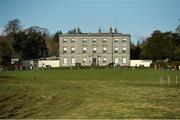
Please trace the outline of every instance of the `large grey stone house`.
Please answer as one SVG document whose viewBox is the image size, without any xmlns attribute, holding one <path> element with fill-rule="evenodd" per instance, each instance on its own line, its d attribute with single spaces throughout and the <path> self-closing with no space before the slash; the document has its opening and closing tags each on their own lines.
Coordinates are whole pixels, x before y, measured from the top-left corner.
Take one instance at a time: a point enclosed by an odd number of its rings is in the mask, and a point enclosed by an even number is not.
<svg viewBox="0 0 180 120">
<path fill-rule="evenodd" d="M 83 66 L 89 66 L 93 65 L 94 66 L 98 65 L 101 66 L 105 66 L 111 63 L 114 63 L 114 65 L 127 66 L 131 65 L 130 64 L 130 40 L 131 36 L 128 34 L 116 33 L 112 33 L 112 31 L 108 32 L 110 33 L 100 33 L 102 32 L 96 33 L 80 33 L 82 34 L 75 33 L 67 34 L 69 33 L 59 35 L 59 55 L 60 67 L 67 66 L 74 66 L 78 63 L 82 65 Z"/>
</svg>

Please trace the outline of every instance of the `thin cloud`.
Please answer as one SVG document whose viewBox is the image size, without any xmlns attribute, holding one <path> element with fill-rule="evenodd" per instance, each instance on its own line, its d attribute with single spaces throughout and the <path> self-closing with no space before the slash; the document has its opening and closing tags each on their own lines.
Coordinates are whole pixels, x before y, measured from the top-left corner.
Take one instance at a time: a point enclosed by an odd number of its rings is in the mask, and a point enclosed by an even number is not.
<svg viewBox="0 0 180 120">
<path fill-rule="evenodd" d="M 4 28 L 2 27 L 0 27 L 0 35 L 4 35 Z"/>
<path fill-rule="evenodd" d="M 134 37 L 138 40 L 141 42 L 139 43 L 143 43 L 148 37 L 149 36 L 145 36 L 139 33 L 135 33 Z"/>
</svg>

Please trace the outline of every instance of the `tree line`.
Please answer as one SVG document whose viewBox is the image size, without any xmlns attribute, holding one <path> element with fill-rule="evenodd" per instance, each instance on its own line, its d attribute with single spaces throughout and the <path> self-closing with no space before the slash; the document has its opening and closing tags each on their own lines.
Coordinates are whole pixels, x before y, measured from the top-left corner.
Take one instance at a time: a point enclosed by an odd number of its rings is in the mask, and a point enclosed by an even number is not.
<svg viewBox="0 0 180 120">
<path fill-rule="evenodd" d="M 26 29 L 23 29 L 22 25 L 20 24 L 20 20 L 16 19 L 15 20 L 9 21 L 5 28 L 4 33 L 5 31 L 5 35 L 1 36 L 0 37 L 0 64 L 8 64 L 11 62 L 11 58 L 17 58 L 21 60 L 27 60 L 41 58 L 47 57 L 53 55 L 59 56 L 58 55 L 58 37 L 60 33 L 61 35 L 61 31 L 56 33 L 53 35 L 49 35 L 48 29 L 37 26 L 32 26 Z"/>
<path fill-rule="evenodd" d="M 149 37 L 144 41 L 142 43 L 138 42 L 137 45 L 135 45 L 131 44 L 131 59 L 150 59 L 154 61 L 159 60 L 178 60 L 179 62 L 180 58 L 180 25 L 176 28 L 176 32 L 175 33 L 171 32 L 162 32 L 158 30 L 156 30 L 152 33 L 150 37 Z"/>
<path fill-rule="evenodd" d="M 59 39 L 59 34 L 63 34 L 62 33 L 61 31 L 57 31 L 54 35 L 50 35 L 47 29 L 37 26 L 32 26 L 24 30 L 19 19 L 15 19 L 10 21 L 9 21 L 4 30 L 5 34 L 0 36 L 0 64 L 8 64 L 11 62 L 11 58 L 18 58 L 21 60 L 28 60 L 33 59 L 44 58 L 50 56 L 57 56 L 58 58 L 59 52 L 58 47 Z M 156 30 L 144 41 L 142 43 L 138 42 L 137 45 L 131 44 L 131 59 L 145 59 L 160 60 L 165 59 L 176 60 L 180 60 L 180 24 L 176 29 L 176 33 L 170 32 L 162 32 L 158 30 Z M 77 29 L 73 29 L 68 31 L 67 33 L 69 34 L 73 34 L 75 33 L 80 34 L 82 33 L 79 27 Z"/>
</svg>

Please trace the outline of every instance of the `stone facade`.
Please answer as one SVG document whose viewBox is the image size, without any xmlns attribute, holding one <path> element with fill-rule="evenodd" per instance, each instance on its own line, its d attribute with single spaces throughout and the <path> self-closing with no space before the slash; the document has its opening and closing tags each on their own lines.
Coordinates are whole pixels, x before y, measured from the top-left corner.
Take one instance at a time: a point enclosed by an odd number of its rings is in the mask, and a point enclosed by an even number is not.
<svg viewBox="0 0 180 120">
<path fill-rule="evenodd" d="M 94 65 L 105 66 L 111 63 L 114 63 L 114 65 L 127 66 L 131 65 L 130 64 L 130 37 L 132 37 L 128 34 L 116 33 L 83 33 L 79 34 L 60 34 L 59 37 L 59 53 L 60 67 L 65 66 L 74 66 L 78 63 L 84 66 L 89 66 Z"/>
</svg>

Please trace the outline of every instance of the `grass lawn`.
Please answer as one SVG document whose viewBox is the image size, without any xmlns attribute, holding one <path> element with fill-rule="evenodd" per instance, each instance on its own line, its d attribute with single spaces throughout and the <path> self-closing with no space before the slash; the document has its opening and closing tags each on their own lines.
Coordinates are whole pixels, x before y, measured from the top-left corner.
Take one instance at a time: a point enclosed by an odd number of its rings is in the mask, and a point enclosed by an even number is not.
<svg viewBox="0 0 180 120">
<path fill-rule="evenodd" d="M 0 118 L 83 118 L 81 119 L 90 118 L 138 118 L 180 118 L 180 71 L 157 70 L 149 69 L 134 69 L 136 70 L 129 69 L 125 70 L 109 69 L 97 69 L 65 70 L 53 69 L 55 70 L 39 71 L 6 71 L 0 72 Z M 160 77 L 163 77 L 165 85 L 160 85 Z M 168 75 L 169 77 L 169 86 L 167 83 Z M 178 77 L 178 81 L 176 81 L 176 76 Z"/>
</svg>

